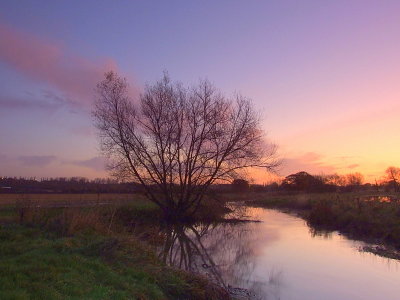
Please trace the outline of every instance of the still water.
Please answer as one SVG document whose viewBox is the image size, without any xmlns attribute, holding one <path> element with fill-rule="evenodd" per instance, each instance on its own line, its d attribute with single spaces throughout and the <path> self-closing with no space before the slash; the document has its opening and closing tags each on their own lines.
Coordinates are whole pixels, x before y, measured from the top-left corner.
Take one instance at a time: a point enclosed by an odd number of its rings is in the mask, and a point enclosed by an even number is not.
<svg viewBox="0 0 400 300">
<path fill-rule="evenodd" d="M 366 244 L 348 239 L 335 232 L 328 234 L 317 234 L 307 226 L 304 220 L 294 216 L 273 210 L 260 208 L 249 208 L 246 213 L 253 219 L 262 221 L 249 223 L 187 226 L 169 228 L 165 231 L 166 241 L 160 252 L 160 256 L 169 264 L 191 271 L 201 273 L 245 299 L 280 299 L 284 300 L 297 299 L 313 300 L 364 299 L 376 299 L 395 300 L 400 299 L 400 261 L 380 257 L 370 253 L 360 252 L 359 248 Z"/>
</svg>

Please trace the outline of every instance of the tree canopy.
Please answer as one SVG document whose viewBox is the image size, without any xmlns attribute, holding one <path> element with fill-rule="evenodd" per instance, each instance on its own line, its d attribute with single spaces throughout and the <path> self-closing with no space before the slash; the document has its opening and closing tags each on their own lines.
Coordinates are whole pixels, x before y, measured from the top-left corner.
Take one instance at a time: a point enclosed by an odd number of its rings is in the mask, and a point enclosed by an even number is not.
<svg viewBox="0 0 400 300">
<path fill-rule="evenodd" d="M 138 99 L 129 98 L 126 80 L 110 71 L 97 86 L 97 98 L 93 114 L 99 133 L 102 151 L 109 157 L 110 162 L 109 166 L 114 175 L 139 182 L 145 189 L 147 197 L 161 207 L 167 215 L 179 216 L 193 213 L 201 203 L 208 188 L 212 183 L 228 181 L 237 178 L 243 170 L 259 166 L 270 172 L 277 165 L 275 146 L 266 142 L 259 118 L 250 100 L 240 95 L 230 98 L 225 97 L 209 81 L 201 81 L 198 85 L 186 88 L 179 84 L 173 84 L 167 75 L 153 85 L 148 85 Z"/>
</svg>

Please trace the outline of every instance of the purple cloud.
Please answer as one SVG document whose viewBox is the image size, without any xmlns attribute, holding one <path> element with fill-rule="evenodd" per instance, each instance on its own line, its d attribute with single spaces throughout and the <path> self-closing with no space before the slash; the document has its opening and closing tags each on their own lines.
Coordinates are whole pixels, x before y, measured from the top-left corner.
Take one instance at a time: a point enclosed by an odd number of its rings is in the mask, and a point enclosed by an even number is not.
<svg viewBox="0 0 400 300">
<path fill-rule="evenodd" d="M 80 166 L 86 167 L 92 169 L 96 171 L 104 171 L 105 169 L 106 162 L 104 157 L 98 156 L 90 159 L 84 160 L 79 160 L 70 162 L 75 165 Z"/>
<path fill-rule="evenodd" d="M 50 99 L 46 99 L 46 97 L 41 97 L 39 100 L 30 98 L 32 97 L 27 98 L 11 97 L 0 96 L 0 107 L 4 109 L 19 110 L 24 109 L 28 110 L 35 109 L 54 111 L 60 108 L 64 105 L 61 101 L 55 101 Z"/>
<path fill-rule="evenodd" d="M 51 155 L 49 156 L 19 156 L 18 159 L 21 162 L 25 165 L 28 166 L 36 166 L 43 167 L 48 165 L 56 160 L 56 156 Z"/>
</svg>

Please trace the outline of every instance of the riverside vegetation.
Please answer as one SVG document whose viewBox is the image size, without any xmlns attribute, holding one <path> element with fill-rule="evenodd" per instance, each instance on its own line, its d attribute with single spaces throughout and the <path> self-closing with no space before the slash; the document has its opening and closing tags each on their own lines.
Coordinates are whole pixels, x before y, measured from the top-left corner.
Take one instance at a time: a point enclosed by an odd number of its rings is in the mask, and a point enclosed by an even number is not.
<svg viewBox="0 0 400 300">
<path fill-rule="evenodd" d="M 252 201 L 245 202 L 249 205 L 280 209 L 280 210 L 296 212 L 299 216 L 303 217 L 314 230 L 337 230 L 353 238 L 384 245 L 396 251 L 400 251 L 400 203 L 398 194 L 378 193 L 373 194 L 369 193 L 354 192 L 350 193 L 257 193 L 252 197 L 245 196 Z M 235 200 L 241 197 L 235 196 Z"/>
<path fill-rule="evenodd" d="M 110 205 L 86 207 L 72 207 L 68 208 L 40 207 L 36 205 L 22 205 L 3 207 L 0 212 L 0 299 L 230 299 L 229 293 L 206 278 L 168 266 L 160 260 L 155 251 L 155 247 L 162 242 L 163 237 L 158 231 L 162 214 L 156 206 L 148 201 L 139 199 L 128 204 L 114 206 Z M 207 218 L 219 219 L 225 211 L 224 205 L 211 209 L 216 215 L 207 214 Z M 206 214 L 199 213 L 198 220 L 204 220 Z M 207 208 L 202 211 L 211 211 Z"/>
</svg>

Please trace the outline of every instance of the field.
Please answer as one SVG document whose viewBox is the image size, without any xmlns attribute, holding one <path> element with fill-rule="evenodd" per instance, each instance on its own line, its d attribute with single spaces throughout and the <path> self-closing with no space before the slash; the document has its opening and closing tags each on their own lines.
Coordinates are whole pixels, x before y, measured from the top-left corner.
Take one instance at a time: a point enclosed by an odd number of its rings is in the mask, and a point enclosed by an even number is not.
<svg viewBox="0 0 400 300">
<path fill-rule="evenodd" d="M 156 255 L 155 248 L 158 239 L 163 238 L 159 233 L 160 212 L 156 206 L 139 195 L 86 194 L 82 195 L 58 194 L 4 195 L 0 197 L 2 204 L 0 211 L 0 299 L 229 299 L 229 295 L 222 289 L 211 283 L 205 278 L 166 266 Z"/>
<path fill-rule="evenodd" d="M 146 199 L 142 194 L 113 194 L 108 194 L 0 194 L 0 206 L 29 205 L 45 206 L 46 207 L 60 207 L 83 206 L 97 205 L 120 204 L 126 204 L 134 201 Z"/>
<path fill-rule="evenodd" d="M 165 238 L 158 232 L 162 215 L 159 209 L 140 194 L 0 194 L 0 299 L 230 299 L 225 291 L 210 283 L 207 279 L 166 266 L 157 256 L 155 249 Z M 305 219 L 313 230 L 338 230 L 353 238 L 374 242 L 400 250 L 400 204 L 396 194 L 340 193 L 305 194 L 301 193 L 265 193 L 249 192 L 232 194 L 226 193 L 214 196 L 218 203 L 226 201 L 243 201 L 244 205 L 265 207 L 295 212 Z M 214 203 L 214 207 L 204 207 L 207 217 L 216 212 L 215 221 L 224 213 Z M 377 254 L 397 258 L 387 249 L 379 248 Z"/>
</svg>

